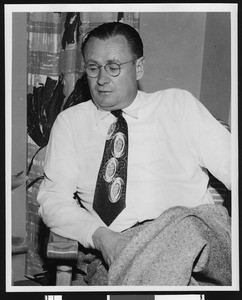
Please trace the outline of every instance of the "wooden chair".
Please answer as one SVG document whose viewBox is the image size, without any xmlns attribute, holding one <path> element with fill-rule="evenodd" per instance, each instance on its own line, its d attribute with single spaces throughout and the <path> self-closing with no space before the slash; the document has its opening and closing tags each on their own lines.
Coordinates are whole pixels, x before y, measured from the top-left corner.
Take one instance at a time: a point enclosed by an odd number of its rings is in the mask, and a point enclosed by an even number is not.
<svg viewBox="0 0 242 300">
<path fill-rule="evenodd" d="M 67 286 L 71 285 L 72 281 L 72 269 L 77 260 L 78 254 L 78 242 L 74 240 L 68 239 L 60 236 L 50 231 L 49 241 L 47 248 L 47 257 L 56 261 L 56 286 Z"/>
</svg>

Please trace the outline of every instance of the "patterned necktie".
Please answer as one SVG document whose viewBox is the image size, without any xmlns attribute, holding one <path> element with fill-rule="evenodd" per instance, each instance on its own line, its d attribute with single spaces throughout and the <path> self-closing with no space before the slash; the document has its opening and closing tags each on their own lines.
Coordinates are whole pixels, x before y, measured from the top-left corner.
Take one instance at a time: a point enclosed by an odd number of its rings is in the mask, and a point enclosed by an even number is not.
<svg viewBox="0 0 242 300">
<path fill-rule="evenodd" d="M 110 111 L 117 118 L 116 122 L 112 123 L 108 131 L 106 141 L 103 157 L 99 171 L 94 196 L 93 208 L 108 227 L 125 207 L 125 200 L 127 177 L 128 146 L 128 127 L 126 121 L 122 115 L 122 110 Z"/>
</svg>

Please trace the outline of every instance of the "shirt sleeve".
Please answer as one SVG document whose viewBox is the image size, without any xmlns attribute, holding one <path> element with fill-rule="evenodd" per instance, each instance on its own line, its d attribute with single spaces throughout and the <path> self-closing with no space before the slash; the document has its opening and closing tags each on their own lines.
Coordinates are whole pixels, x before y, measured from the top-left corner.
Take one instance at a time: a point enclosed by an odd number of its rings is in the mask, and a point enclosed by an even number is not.
<svg viewBox="0 0 242 300">
<path fill-rule="evenodd" d="M 231 188 L 231 134 L 207 109 L 203 104 L 190 93 L 184 90 L 182 97 L 184 101 L 179 101 L 179 108 L 177 108 L 177 114 L 179 113 L 182 131 L 190 146 L 196 151 L 199 164 L 207 169 L 230 190 Z"/>
<path fill-rule="evenodd" d="M 59 114 L 52 128 L 49 142 L 47 146 L 46 153 L 44 171 L 44 179 L 40 186 L 37 200 L 40 205 L 39 212 L 45 224 L 55 233 L 62 236 L 76 240 L 87 248 L 94 248 L 92 236 L 96 229 L 101 226 L 106 226 L 78 204 L 73 196 L 76 191 L 77 182 L 79 174 L 77 155 L 71 131 L 71 125 L 67 118 L 62 115 L 64 114 Z"/>
</svg>

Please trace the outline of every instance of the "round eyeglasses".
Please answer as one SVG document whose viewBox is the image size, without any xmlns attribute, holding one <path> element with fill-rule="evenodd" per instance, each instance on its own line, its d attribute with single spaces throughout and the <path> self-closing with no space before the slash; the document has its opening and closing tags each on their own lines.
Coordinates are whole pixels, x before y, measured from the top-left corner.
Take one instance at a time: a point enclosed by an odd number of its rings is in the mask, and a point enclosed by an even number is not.
<svg viewBox="0 0 242 300">
<path fill-rule="evenodd" d="M 102 66 L 92 63 L 88 64 L 85 66 L 84 66 L 87 76 L 93 78 L 98 77 L 100 70 L 103 66 L 108 75 L 109 75 L 113 77 L 116 77 L 120 74 L 121 70 L 121 66 L 128 63 L 137 61 L 134 59 L 129 61 L 121 63 L 112 62 L 108 62 L 106 65 Z"/>
</svg>

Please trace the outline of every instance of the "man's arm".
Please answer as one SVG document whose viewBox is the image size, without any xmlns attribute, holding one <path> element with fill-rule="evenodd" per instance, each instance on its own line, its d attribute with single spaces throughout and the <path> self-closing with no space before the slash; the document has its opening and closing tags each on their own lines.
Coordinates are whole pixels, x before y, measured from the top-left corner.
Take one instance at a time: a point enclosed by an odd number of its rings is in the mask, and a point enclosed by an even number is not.
<svg viewBox="0 0 242 300">
<path fill-rule="evenodd" d="M 200 114 L 200 124 L 199 128 L 200 134 L 200 141 L 199 148 L 200 158 L 205 167 L 220 181 L 230 190 L 231 188 L 231 135 L 229 131 L 218 121 L 217 121 L 203 106 L 199 108 Z"/>
<path fill-rule="evenodd" d="M 179 113 L 181 120 L 180 128 L 181 128 L 187 141 L 197 154 L 198 156 L 198 161 L 201 166 L 206 168 L 229 189 L 231 188 L 231 135 L 229 131 L 214 118 L 204 105 L 189 93 L 185 91 L 183 96 L 187 101 L 177 101 L 179 108 Z"/>
<path fill-rule="evenodd" d="M 40 205 L 39 212 L 47 226 L 54 232 L 59 235 L 79 241 L 84 247 L 94 247 L 92 239 L 93 232 L 100 226 L 104 226 L 106 225 L 97 218 L 97 219 L 86 210 L 79 205 L 73 197 L 74 193 L 76 192 L 77 182 L 79 175 L 79 171 L 78 160 L 70 127 L 68 120 L 59 114 L 52 128 L 50 139 L 47 148 L 45 166 L 45 177 L 40 187 L 37 199 Z"/>
</svg>

